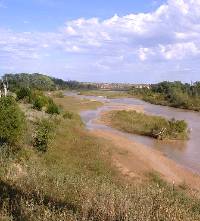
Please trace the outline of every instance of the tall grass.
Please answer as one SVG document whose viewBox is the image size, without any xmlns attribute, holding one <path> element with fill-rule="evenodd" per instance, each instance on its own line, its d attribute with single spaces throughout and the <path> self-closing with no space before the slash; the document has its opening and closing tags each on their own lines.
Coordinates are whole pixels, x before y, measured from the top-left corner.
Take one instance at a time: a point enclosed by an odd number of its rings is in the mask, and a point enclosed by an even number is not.
<svg viewBox="0 0 200 221">
<path fill-rule="evenodd" d="M 123 110 L 121 111 L 113 111 L 108 114 L 112 126 L 124 131 L 141 135 L 149 136 L 158 139 L 180 139 L 180 140 L 188 138 L 188 134 L 187 123 L 184 121 L 175 120 L 175 119 L 168 120 L 162 117 L 149 115 L 143 113 L 139 113 L 135 111 L 127 111 Z"/>
<path fill-rule="evenodd" d="M 9 149 L 3 148 L 0 157 L 0 219 L 5 220 L 56 221 L 64 220 L 75 221 L 108 221 L 139 220 L 143 221 L 162 220 L 186 220 L 190 221 L 195 220 L 200 220 L 200 201 L 195 198 L 188 197 L 183 193 L 169 186 L 158 178 L 154 176 L 150 181 L 142 184 L 134 184 L 120 177 L 117 171 L 113 168 L 111 159 L 112 157 L 111 144 L 92 136 L 85 130 L 79 118 L 75 112 L 73 117 L 69 117 L 63 118 L 58 115 L 56 134 L 50 149 L 44 154 L 39 153 L 29 146 L 26 145 L 14 154 L 8 154 Z"/>
</svg>

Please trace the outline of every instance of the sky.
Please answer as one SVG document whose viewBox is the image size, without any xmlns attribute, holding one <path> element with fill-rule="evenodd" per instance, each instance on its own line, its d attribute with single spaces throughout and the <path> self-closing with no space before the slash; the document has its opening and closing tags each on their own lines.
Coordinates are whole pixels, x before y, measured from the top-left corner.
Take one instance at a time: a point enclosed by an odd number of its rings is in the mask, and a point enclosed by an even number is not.
<svg viewBox="0 0 200 221">
<path fill-rule="evenodd" d="M 200 81 L 200 0 L 86 0 L 0 0 L 0 75 L 7 73 L 41 73 L 46 74 L 66 80 L 75 80 L 87 82 L 108 82 L 153 83 L 167 80 L 169 81 L 180 80 L 184 82 Z"/>
</svg>

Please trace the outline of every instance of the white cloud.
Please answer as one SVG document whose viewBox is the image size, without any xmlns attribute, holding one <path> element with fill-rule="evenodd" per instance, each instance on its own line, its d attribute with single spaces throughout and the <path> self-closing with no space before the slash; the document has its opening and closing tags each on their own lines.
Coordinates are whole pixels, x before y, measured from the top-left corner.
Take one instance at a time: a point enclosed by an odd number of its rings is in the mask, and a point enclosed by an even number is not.
<svg viewBox="0 0 200 221">
<path fill-rule="evenodd" d="M 65 29 L 69 33 L 74 36 L 70 40 L 80 48 L 93 53 L 94 50 L 98 49 L 98 53 L 111 53 L 121 55 L 138 51 L 138 58 L 144 61 L 156 56 L 157 55 L 159 59 L 164 59 L 168 60 L 173 59 L 184 59 L 188 56 L 199 56 L 200 38 L 200 0 L 169 0 L 166 4 L 161 5 L 157 10 L 152 13 L 131 14 L 121 17 L 116 15 L 109 19 L 102 21 L 96 18 L 88 19 L 89 20 L 83 18 L 76 20 L 67 22 Z"/>
<path fill-rule="evenodd" d="M 0 56 L 10 57 L 12 59 L 39 59 L 43 57 L 47 54 L 51 54 L 49 51 L 66 56 L 64 53 L 71 54 L 84 55 L 90 57 L 88 64 L 92 63 L 100 69 L 104 70 L 119 68 L 119 62 L 122 68 L 126 67 L 128 68 L 132 67 L 139 62 L 145 63 L 150 62 L 155 65 L 156 63 L 173 61 L 183 61 L 195 58 L 200 58 L 200 0 L 168 0 L 165 4 L 161 5 L 158 9 L 151 13 L 130 14 L 121 17 L 117 15 L 105 20 L 101 20 L 97 18 L 92 18 L 88 19 L 82 18 L 66 22 L 64 26 L 56 32 L 44 33 L 39 32 L 29 33 L 25 32 L 17 33 L 10 30 L 0 30 Z M 119 61 L 116 58 L 124 58 Z"/>
</svg>

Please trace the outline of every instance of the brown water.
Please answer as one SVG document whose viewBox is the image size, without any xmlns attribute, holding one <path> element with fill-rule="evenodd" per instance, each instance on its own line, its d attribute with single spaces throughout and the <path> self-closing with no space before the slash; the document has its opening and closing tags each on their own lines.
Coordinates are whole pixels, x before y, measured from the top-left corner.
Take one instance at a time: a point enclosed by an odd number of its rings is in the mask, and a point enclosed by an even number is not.
<svg viewBox="0 0 200 221">
<path fill-rule="evenodd" d="M 87 98 L 104 102 L 104 106 L 99 108 L 96 110 L 85 111 L 81 112 L 81 116 L 86 125 L 88 129 L 92 130 L 97 129 L 107 130 L 111 130 L 124 135 L 129 139 L 144 144 L 149 147 L 156 149 L 164 153 L 168 157 L 191 170 L 196 173 L 200 174 L 200 113 L 169 107 L 157 105 L 150 104 L 146 102 L 137 99 L 131 98 L 109 99 L 100 97 L 92 96 L 78 96 L 83 98 Z M 94 120 L 99 118 L 101 112 L 110 109 L 115 109 L 112 105 L 113 103 L 115 107 L 125 104 L 132 105 L 138 105 L 143 107 L 145 112 L 150 114 L 162 116 L 169 118 L 174 118 L 178 120 L 185 120 L 188 124 L 189 128 L 191 129 L 190 138 L 188 141 L 160 141 L 147 137 L 136 135 L 126 133 L 118 131 L 107 126 L 94 123 Z"/>
</svg>

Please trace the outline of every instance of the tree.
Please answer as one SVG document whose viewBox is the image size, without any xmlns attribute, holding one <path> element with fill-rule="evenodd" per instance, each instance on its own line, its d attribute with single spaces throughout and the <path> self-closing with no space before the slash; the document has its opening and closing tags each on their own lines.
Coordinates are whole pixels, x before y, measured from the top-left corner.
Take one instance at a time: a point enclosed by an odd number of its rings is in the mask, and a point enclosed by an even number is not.
<svg viewBox="0 0 200 221">
<path fill-rule="evenodd" d="M 0 144 L 7 143 L 12 145 L 17 143 L 20 139 L 22 135 L 25 123 L 25 118 L 23 113 L 16 102 L 14 98 L 10 96 L 6 96 L 8 97 L 4 97 L 0 98 Z"/>
</svg>

